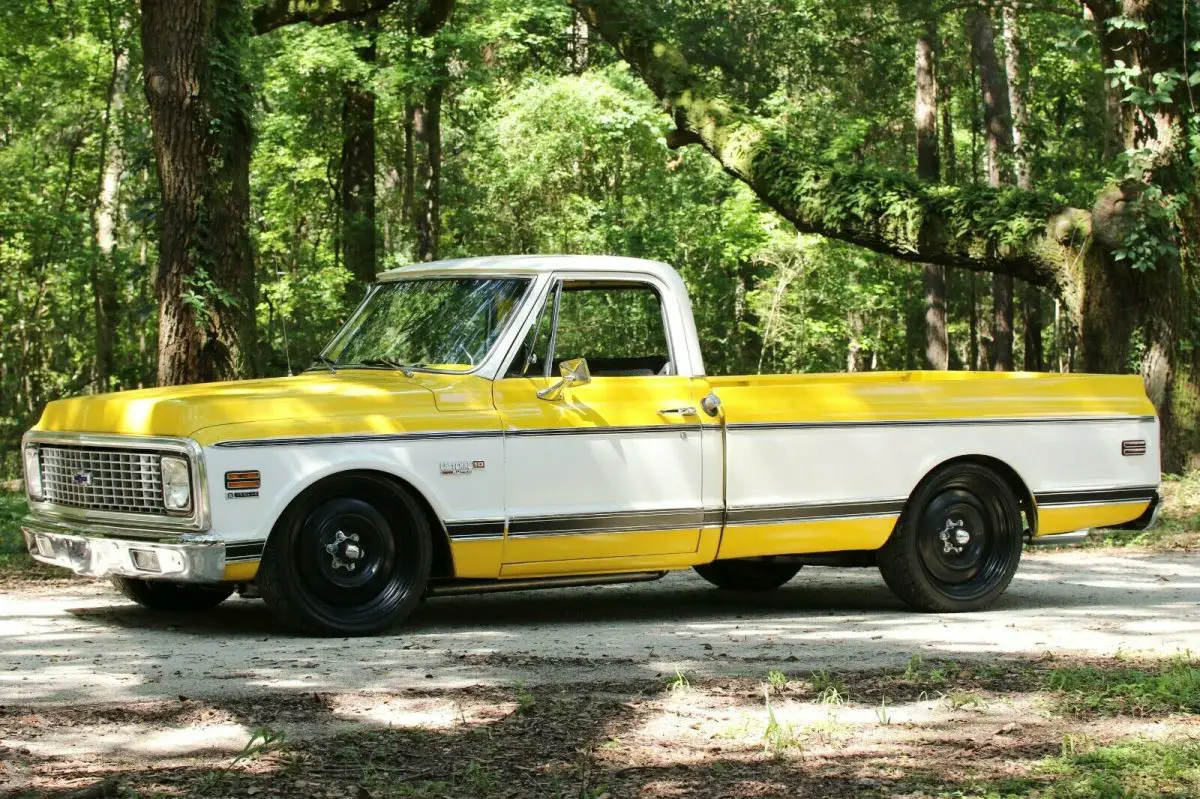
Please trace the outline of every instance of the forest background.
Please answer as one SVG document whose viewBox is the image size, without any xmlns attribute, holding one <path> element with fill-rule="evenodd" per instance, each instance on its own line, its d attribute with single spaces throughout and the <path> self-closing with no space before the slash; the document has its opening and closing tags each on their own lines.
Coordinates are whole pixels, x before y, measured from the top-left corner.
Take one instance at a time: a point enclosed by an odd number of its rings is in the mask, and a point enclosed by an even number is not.
<svg viewBox="0 0 1200 799">
<path fill-rule="evenodd" d="M 0 476 L 16 476 L 18 440 L 50 399 L 76 394 L 303 370 L 361 299 L 374 273 L 412 261 L 500 253 L 609 253 L 664 260 L 680 270 L 691 292 L 707 368 L 712 374 L 933 368 L 1141 373 L 1163 421 L 1166 470 L 1182 470 L 1200 447 L 1198 257 L 1200 250 L 1200 4 L 1192 0 L 855 0 L 262 0 L 19 0 L 0 10 Z"/>
</svg>

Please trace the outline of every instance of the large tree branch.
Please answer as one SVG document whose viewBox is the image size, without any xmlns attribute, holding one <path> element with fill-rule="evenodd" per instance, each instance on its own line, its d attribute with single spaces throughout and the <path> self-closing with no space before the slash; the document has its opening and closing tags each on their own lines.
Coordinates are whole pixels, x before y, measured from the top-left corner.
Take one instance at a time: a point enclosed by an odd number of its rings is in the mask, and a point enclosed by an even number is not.
<svg viewBox="0 0 1200 799">
<path fill-rule="evenodd" d="M 905 260 L 1013 275 L 1061 296 L 1070 292 L 1073 279 L 1069 266 L 1090 234 L 1090 215 L 1049 194 L 1008 188 L 933 186 L 900 172 L 828 163 L 799 152 L 786 135 L 732 106 L 693 69 L 683 52 L 658 31 L 645 5 L 635 0 L 569 0 L 597 32 L 640 74 L 679 128 L 668 139 L 673 145 L 699 144 L 719 162 L 725 171 L 751 188 L 759 198 L 803 232 L 820 234 Z"/>
<path fill-rule="evenodd" d="M 397 0 L 267 0 L 253 11 L 254 32 L 259 35 L 293 24 L 304 23 L 320 26 L 358 19 L 383 11 L 394 4 Z M 420 5 L 415 18 L 414 27 L 417 34 L 423 36 L 433 35 L 444 23 L 455 5 L 455 0 L 428 0 Z"/>
</svg>

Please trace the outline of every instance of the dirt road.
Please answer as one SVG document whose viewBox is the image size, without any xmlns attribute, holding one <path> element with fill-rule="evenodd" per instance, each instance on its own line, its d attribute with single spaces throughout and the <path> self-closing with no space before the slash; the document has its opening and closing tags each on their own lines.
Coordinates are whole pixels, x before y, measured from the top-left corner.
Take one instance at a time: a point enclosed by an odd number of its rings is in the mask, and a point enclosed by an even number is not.
<svg viewBox="0 0 1200 799">
<path fill-rule="evenodd" d="M 647 584 L 429 600 L 396 634 L 372 639 L 314 639 L 291 636 L 279 627 L 259 600 L 231 600 L 212 613 L 190 618 L 160 616 L 130 605 L 103 583 L 29 584 L 0 594 L 0 704 L 30 705 L 107 703 L 177 697 L 232 697 L 279 690 L 334 693 L 454 688 L 470 685 L 560 684 L 631 681 L 672 675 L 765 677 L 767 670 L 865 669 L 903 664 L 912 656 L 966 660 L 1037 656 L 1047 653 L 1103 656 L 1120 652 L 1200 652 L 1200 556 L 1095 550 L 1028 554 L 1010 590 L 991 612 L 943 616 L 910 613 L 889 595 L 877 571 L 807 568 L 783 590 L 763 595 L 732 595 L 717 591 L 689 572 Z"/>
</svg>

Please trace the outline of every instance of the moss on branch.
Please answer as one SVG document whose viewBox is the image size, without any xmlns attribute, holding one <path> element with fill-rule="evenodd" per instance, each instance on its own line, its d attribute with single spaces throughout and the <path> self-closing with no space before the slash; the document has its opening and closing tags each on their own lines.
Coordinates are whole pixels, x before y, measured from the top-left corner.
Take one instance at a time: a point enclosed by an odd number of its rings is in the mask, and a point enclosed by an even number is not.
<svg viewBox="0 0 1200 799">
<path fill-rule="evenodd" d="M 628 0 L 569 0 L 640 75 L 676 122 L 675 144 L 697 143 L 717 159 L 728 173 L 747 184 L 765 202 L 803 232 L 820 234 L 907 260 L 1014 275 L 1060 296 L 1070 292 L 1069 253 L 1082 244 L 1077 227 L 1058 224 L 1068 210 L 1064 199 L 1051 193 L 1004 188 L 927 185 L 908 173 L 827 162 L 799 151 L 780 133 L 733 106 L 693 68 L 679 48 L 664 39 L 646 5 Z M 1067 216 L 1087 215 L 1082 211 L 1071 211 Z"/>
</svg>

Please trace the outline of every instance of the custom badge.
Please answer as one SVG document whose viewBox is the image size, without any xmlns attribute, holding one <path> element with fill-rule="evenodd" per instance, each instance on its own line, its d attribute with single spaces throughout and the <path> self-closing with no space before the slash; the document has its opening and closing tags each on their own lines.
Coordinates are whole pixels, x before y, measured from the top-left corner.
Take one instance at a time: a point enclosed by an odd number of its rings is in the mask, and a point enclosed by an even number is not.
<svg viewBox="0 0 1200 799">
<path fill-rule="evenodd" d="M 461 460 L 457 461 L 446 461 L 439 464 L 440 473 L 444 476 L 463 475 L 471 474 L 474 470 L 482 470 L 485 466 L 485 461 L 481 460 Z"/>
</svg>

